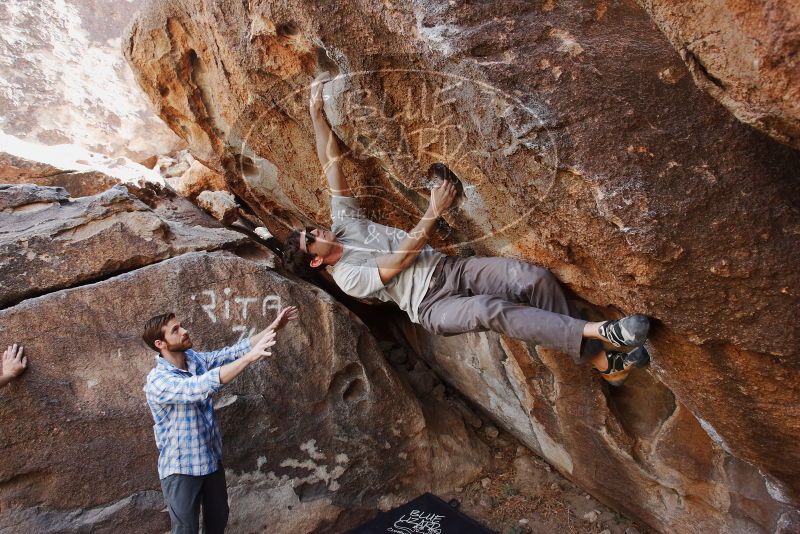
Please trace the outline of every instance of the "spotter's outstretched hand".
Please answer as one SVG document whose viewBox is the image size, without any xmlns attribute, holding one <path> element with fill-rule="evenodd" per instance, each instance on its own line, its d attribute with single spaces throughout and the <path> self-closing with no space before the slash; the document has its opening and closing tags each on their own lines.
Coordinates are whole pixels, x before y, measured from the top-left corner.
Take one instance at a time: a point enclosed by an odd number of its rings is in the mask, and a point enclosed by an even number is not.
<svg viewBox="0 0 800 534">
<path fill-rule="evenodd" d="M 272 354 L 268 349 L 276 344 L 276 339 L 275 341 L 276 333 L 274 330 L 270 330 L 264 334 L 264 335 L 252 348 L 244 357 L 251 363 L 261 360 Z"/>
<path fill-rule="evenodd" d="M 280 311 L 276 319 L 269 325 L 268 329 L 276 332 L 286 326 L 290 322 L 299 318 L 299 309 L 295 306 L 288 306 Z"/>
</svg>

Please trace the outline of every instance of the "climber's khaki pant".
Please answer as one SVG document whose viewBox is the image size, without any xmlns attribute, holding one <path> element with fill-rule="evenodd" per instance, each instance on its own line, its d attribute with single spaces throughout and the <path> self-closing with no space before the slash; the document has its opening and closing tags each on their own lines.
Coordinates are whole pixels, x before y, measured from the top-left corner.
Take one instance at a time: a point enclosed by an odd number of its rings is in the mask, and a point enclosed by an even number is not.
<svg viewBox="0 0 800 534">
<path fill-rule="evenodd" d="M 552 348 L 570 355 L 576 363 L 581 363 L 601 349 L 602 345 L 595 340 L 581 341 L 585 321 L 571 317 L 568 303 L 558 281 L 548 270 L 520 261 L 501 258 L 472 257 L 468 258 L 444 257 L 436 267 L 427 292 L 419 308 L 420 325 L 433 333 L 445 335 L 490 330 L 534 344 Z"/>
</svg>

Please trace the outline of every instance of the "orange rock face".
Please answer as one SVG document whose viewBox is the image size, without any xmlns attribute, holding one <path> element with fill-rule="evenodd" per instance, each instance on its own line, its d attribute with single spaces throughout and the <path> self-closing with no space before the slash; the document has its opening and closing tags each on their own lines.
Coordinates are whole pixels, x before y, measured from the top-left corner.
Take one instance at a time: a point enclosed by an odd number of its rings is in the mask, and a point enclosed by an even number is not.
<svg viewBox="0 0 800 534">
<path fill-rule="evenodd" d="M 459 176 L 464 191 L 433 243 L 449 253 L 515 256 L 549 267 L 597 316 L 640 311 L 656 318 L 651 369 L 620 390 L 612 390 L 559 355 L 489 335 L 438 339 L 409 328 L 409 336 L 438 372 L 559 469 L 600 498 L 665 532 L 768 531 L 795 526 L 800 498 L 800 448 L 797 441 L 800 404 L 797 309 L 800 218 L 798 214 L 800 154 L 740 122 L 694 84 L 682 59 L 642 9 L 631 3 L 584 2 L 502 3 L 417 2 L 405 5 L 366 2 L 340 3 L 326 12 L 305 1 L 231 3 L 211 0 L 175 0 L 150 3 L 131 27 L 124 50 L 140 84 L 163 119 L 187 142 L 196 158 L 223 175 L 228 189 L 249 206 L 278 237 L 297 224 L 328 221 L 328 193 L 315 153 L 307 107 L 308 85 L 317 72 L 326 69 L 336 77 L 327 87 L 326 115 L 349 152 L 343 170 L 372 217 L 383 223 L 411 229 L 427 204 L 426 176 L 432 164 L 443 163 Z"/>
<path fill-rule="evenodd" d="M 681 56 L 697 84 L 720 102 L 740 120 L 765 132 L 777 140 L 795 148 L 800 148 L 800 43 L 800 4 L 797 0 L 756 2 L 730 1 L 675 2 L 656 0 L 640 0 L 640 4 L 647 10 Z M 664 71 L 664 77 L 671 77 L 672 73 Z"/>
</svg>

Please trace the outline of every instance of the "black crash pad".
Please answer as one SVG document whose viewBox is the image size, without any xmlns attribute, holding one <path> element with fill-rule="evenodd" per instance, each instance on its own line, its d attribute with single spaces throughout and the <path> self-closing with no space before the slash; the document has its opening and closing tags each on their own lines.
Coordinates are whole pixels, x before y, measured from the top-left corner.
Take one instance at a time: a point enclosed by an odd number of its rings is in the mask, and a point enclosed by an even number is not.
<svg viewBox="0 0 800 534">
<path fill-rule="evenodd" d="M 493 534 L 495 532 L 487 529 L 438 497 L 430 493 L 426 493 L 401 506 L 380 514 L 369 522 L 350 530 L 345 534 Z"/>
</svg>

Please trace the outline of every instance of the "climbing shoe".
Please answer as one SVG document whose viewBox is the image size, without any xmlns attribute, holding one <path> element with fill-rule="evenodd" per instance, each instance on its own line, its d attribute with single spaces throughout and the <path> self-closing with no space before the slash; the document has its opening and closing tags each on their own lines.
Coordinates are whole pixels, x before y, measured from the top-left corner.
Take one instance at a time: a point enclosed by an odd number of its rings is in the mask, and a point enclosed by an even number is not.
<svg viewBox="0 0 800 534">
<path fill-rule="evenodd" d="M 606 351 L 607 364 L 608 366 L 606 370 L 600 372 L 601 376 L 612 386 L 621 386 L 627 378 L 631 370 L 635 367 L 642 367 L 646 365 L 650 362 L 650 355 L 644 347 L 640 347 L 629 353 Z"/>
<path fill-rule="evenodd" d="M 643 344 L 647 338 L 649 330 L 649 320 L 647 316 L 643 315 L 631 315 L 615 321 L 607 321 L 601 324 L 599 328 L 599 333 L 609 342 L 616 347 L 631 346 L 639 346 Z"/>
</svg>

